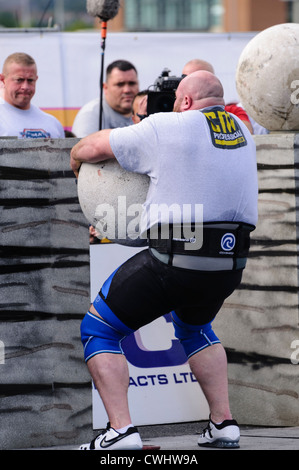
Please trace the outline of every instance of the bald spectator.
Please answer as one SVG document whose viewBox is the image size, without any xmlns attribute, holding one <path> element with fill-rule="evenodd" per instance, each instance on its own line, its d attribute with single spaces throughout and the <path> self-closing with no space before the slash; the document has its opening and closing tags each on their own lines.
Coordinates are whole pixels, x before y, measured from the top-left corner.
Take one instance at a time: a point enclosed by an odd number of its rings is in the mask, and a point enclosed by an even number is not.
<svg viewBox="0 0 299 470">
<path fill-rule="evenodd" d="M 182 72 L 182 75 L 189 75 L 189 74 L 199 70 L 205 70 L 210 72 L 214 74 L 215 73 L 212 64 L 204 60 L 198 59 L 193 59 L 189 61 L 185 64 L 185 65 Z"/>
</svg>

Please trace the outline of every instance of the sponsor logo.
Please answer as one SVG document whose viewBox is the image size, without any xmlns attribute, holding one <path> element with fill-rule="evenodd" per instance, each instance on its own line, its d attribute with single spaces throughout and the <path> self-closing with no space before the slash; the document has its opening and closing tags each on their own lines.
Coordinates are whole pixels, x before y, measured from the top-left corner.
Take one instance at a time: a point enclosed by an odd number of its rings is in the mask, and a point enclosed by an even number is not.
<svg viewBox="0 0 299 470">
<path fill-rule="evenodd" d="M 179 340 L 175 338 L 170 312 L 150 324 L 143 327 L 133 334 L 125 338 L 122 342 L 122 347 L 128 362 L 134 366 L 139 368 L 166 367 L 182 365 L 187 362 L 187 357 L 183 348 Z M 153 385 L 157 383 L 162 384 L 168 381 L 161 374 L 155 379 L 151 379 L 144 377 L 140 379 L 140 383 L 132 383 L 132 385 L 149 385 L 151 382 Z M 156 333 L 158 329 L 159 334 Z"/>
<path fill-rule="evenodd" d="M 231 233 L 226 233 L 221 239 L 221 246 L 222 250 L 227 251 L 231 251 L 234 249 L 236 241 L 235 236 Z"/>
<path fill-rule="evenodd" d="M 100 447 L 105 449 L 110 447 L 119 441 L 127 437 L 132 434 L 136 433 L 137 431 L 135 427 L 130 427 L 126 432 L 122 434 L 120 432 L 118 435 L 113 438 L 107 440 L 107 436 L 104 437 L 100 443 Z"/>
<path fill-rule="evenodd" d="M 107 448 L 111 447 L 111 446 L 125 437 L 127 436 L 125 435 L 126 436 L 120 435 L 108 441 L 107 442 L 106 435 L 99 445 L 103 448 Z"/>
<path fill-rule="evenodd" d="M 42 129 L 24 129 L 20 136 L 23 138 L 49 138 L 51 137 L 50 133 L 49 133 Z"/>
<path fill-rule="evenodd" d="M 214 108 L 213 111 L 203 112 L 207 120 L 210 130 L 211 137 L 213 145 L 217 148 L 226 149 L 235 149 L 247 145 L 247 141 L 238 123 L 231 114 L 225 111 L 221 108 Z"/>
</svg>

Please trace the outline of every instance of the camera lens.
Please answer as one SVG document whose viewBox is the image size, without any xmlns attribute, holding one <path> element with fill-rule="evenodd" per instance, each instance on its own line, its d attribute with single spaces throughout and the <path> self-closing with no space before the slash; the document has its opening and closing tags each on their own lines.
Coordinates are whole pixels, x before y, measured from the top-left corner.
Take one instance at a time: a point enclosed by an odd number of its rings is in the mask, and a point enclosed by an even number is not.
<svg viewBox="0 0 299 470">
<path fill-rule="evenodd" d="M 171 91 L 166 91 L 162 92 L 150 92 L 148 96 L 147 115 L 160 112 L 169 112 L 173 111 L 173 107 L 175 99 L 175 93 Z"/>
<path fill-rule="evenodd" d="M 158 111 L 156 112 L 169 112 L 173 110 L 174 100 L 174 98 L 173 93 L 162 93 L 158 98 L 156 102 L 156 108 Z"/>
</svg>

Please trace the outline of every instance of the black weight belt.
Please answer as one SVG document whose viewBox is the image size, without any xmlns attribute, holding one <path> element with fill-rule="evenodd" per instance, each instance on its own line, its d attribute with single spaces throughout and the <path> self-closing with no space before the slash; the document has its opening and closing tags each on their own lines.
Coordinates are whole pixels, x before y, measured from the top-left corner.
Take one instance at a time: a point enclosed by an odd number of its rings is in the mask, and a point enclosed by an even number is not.
<svg viewBox="0 0 299 470">
<path fill-rule="evenodd" d="M 194 250 L 190 244 L 195 243 L 193 238 L 188 239 L 184 238 L 184 229 L 182 226 L 179 231 L 182 237 L 177 237 L 178 230 L 177 226 L 170 226 L 168 239 L 161 237 L 162 227 L 159 227 L 157 232 L 158 236 L 154 238 L 149 238 L 148 243 L 153 256 L 165 263 L 171 266 L 206 271 L 216 271 L 242 269 L 245 267 L 250 246 L 250 233 L 255 229 L 254 225 L 236 222 L 210 222 L 201 224 L 202 234 L 202 243 L 201 248 Z M 188 232 L 196 234 L 195 227 L 190 226 Z M 172 237 L 175 232 L 176 237 Z"/>
</svg>

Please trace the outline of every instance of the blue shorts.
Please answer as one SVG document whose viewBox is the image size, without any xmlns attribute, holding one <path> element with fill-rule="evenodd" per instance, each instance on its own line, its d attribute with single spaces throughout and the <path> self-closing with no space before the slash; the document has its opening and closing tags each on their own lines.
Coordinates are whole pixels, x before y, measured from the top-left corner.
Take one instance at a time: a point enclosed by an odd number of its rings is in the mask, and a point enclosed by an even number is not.
<svg viewBox="0 0 299 470">
<path fill-rule="evenodd" d="M 168 313 L 172 312 L 172 316 L 176 335 L 180 340 L 188 357 L 210 345 L 220 342 L 211 327 L 211 323 L 220 309 L 224 301 L 235 289 L 239 285 L 242 275 L 242 270 L 219 272 L 208 272 L 194 271 L 168 266 L 152 256 L 149 250 L 144 250 L 128 260 L 113 273 L 104 283 L 100 292 L 92 304 L 101 318 L 88 312 L 81 325 L 81 334 L 84 347 L 86 361 L 96 354 L 106 352 L 122 354 L 121 344 L 124 338 L 141 327 Z"/>
<path fill-rule="evenodd" d="M 81 338 L 84 348 L 84 353 L 85 361 L 87 361 L 96 354 L 103 353 L 119 353 L 123 354 L 121 343 L 123 339 L 133 332 L 133 330 L 125 326 L 113 313 L 101 298 L 99 295 L 93 304 L 94 306 L 101 316 L 101 318 L 90 312 L 86 314 L 81 324 Z"/>
</svg>

